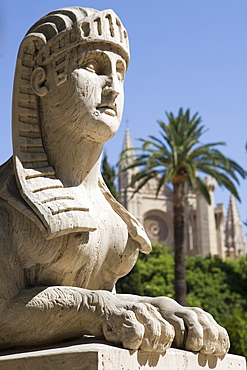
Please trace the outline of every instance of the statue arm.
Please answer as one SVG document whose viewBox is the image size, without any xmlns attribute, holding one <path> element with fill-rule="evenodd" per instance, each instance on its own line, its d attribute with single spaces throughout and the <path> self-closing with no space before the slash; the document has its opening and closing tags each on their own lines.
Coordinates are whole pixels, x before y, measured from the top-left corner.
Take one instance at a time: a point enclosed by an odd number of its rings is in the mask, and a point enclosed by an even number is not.
<svg viewBox="0 0 247 370">
<path fill-rule="evenodd" d="M 121 344 L 126 348 L 162 352 L 171 345 L 174 334 L 172 326 L 164 320 L 153 306 L 141 303 L 123 302 L 110 292 L 106 291 L 92 291 L 75 287 L 56 286 L 44 288 L 33 288 L 24 290 L 2 307 L 0 339 L 0 347 L 5 348 L 12 346 L 27 346 L 35 344 L 45 345 L 57 341 L 81 337 L 85 334 L 102 337 L 112 343 Z"/>
<path fill-rule="evenodd" d="M 44 288 L 37 287 L 24 290 L 10 301 L 6 303 L 3 309 L 1 328 L 1 338 L 4 347 L 23 345 L 45 344 L 69 338 L 75 338 L 84 334 L 90 334 L 98 336 L 103 336 L 102 327 L 103 296 L 101 299 L 100 294 L 78 288 L 56 286 Z"/>
</svg>

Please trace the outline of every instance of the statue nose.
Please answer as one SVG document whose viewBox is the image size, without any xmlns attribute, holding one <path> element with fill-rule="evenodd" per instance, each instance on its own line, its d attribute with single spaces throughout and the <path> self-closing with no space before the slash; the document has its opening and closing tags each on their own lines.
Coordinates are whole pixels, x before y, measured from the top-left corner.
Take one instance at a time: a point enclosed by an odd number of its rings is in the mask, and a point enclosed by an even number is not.
<svg viewBox="0 0 247 370">
<path fill-rule="evenodd" d="M 111 75 L 113 76 L 109 76 L 106 83 L 106 87 L 105 85 L 103 89 L 103 94 L 104 96 L 108 96 L 110 95 L 114 97 L 114 99 L 119 95 L 120 91 L 119 81 L 116 74 L 116 76 Z"/>
<path fill-rule="evenodd" d="M 119 94 L 120 93 L 113 88 L 114 87 L 109 86 L 105 86 L 103 89 L 103 95 L 105 96 L 112 95 L 115 99 Z"/>
</svg>

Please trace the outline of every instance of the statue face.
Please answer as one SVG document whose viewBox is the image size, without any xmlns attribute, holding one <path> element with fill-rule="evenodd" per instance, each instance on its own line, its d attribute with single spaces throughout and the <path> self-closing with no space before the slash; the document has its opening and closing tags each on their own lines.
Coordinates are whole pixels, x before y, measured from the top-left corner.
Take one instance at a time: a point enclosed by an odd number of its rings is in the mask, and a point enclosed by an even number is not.
<svg viewBox="0 0 247 370">
<path fill-rule="evenodd" d="M 98 142 L 103 143 L 110 139 L 118 130 L 121 120 L 123 110 L 124 96 L 123 84 L 126 67 L 125 60 L 116 52 L 112 50 L 104 50 L 104 46 L 99 48 L 90 44 L 85 51 L 85 47 L 71 52 L 67 80 L 62 84 L 51 89 L 48 86 L 49 92 L 46 97 L 49 101 L 49 95 L 51 100 L 49 105 L 55 109 L 57 114 L 59 108 L 61 118 L 67 126 L 67 129 L 72 131 L 81 137 Z"/>
</svg>

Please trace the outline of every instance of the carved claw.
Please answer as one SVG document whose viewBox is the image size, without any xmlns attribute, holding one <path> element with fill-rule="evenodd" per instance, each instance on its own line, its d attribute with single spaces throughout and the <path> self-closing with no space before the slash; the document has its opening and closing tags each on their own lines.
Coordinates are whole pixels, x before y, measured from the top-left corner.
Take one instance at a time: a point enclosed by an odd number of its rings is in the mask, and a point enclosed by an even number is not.
<svg viewBox="0 0 247 370">
<path fill-rule="evenodd" d="M 126 304 L 125 307 L 119 308 L 119 306 L 117 311 L 113 309 L 103 324 L 103 332 L 106 339 L 110 342 L 123 345 L 126 348 L 134 350 L 140 349 L 146 351 L 150 351 L 163 352 L 170 347 L 174 338 L 175 332 L 172 326 L 162 318 L 156 308 L 148 304 L 137 303 L 135 304 Z"/>
</svg>

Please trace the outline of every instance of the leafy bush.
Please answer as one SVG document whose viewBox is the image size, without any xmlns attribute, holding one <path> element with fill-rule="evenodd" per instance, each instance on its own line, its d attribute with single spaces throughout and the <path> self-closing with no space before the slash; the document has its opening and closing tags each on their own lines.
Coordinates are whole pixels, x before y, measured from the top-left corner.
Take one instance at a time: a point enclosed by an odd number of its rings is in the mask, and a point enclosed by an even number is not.
<svg viewBox="0 0 247 370">
<path fill-rule="evenodd" d="M 117 293 L 125 293 L 152 296 L 159 296 L 164 295 L 173 298 L 174 294 L 173 279 L 174 281 L 174 262 L 173 249 L 162 244 L 160 243 L 154 245 L 152 253 L 148 255 L 142 254 L 141 253 L 136 264 L 132 271 L 126 276 L 120 279 L 117 284 Z"/>
</svg>

